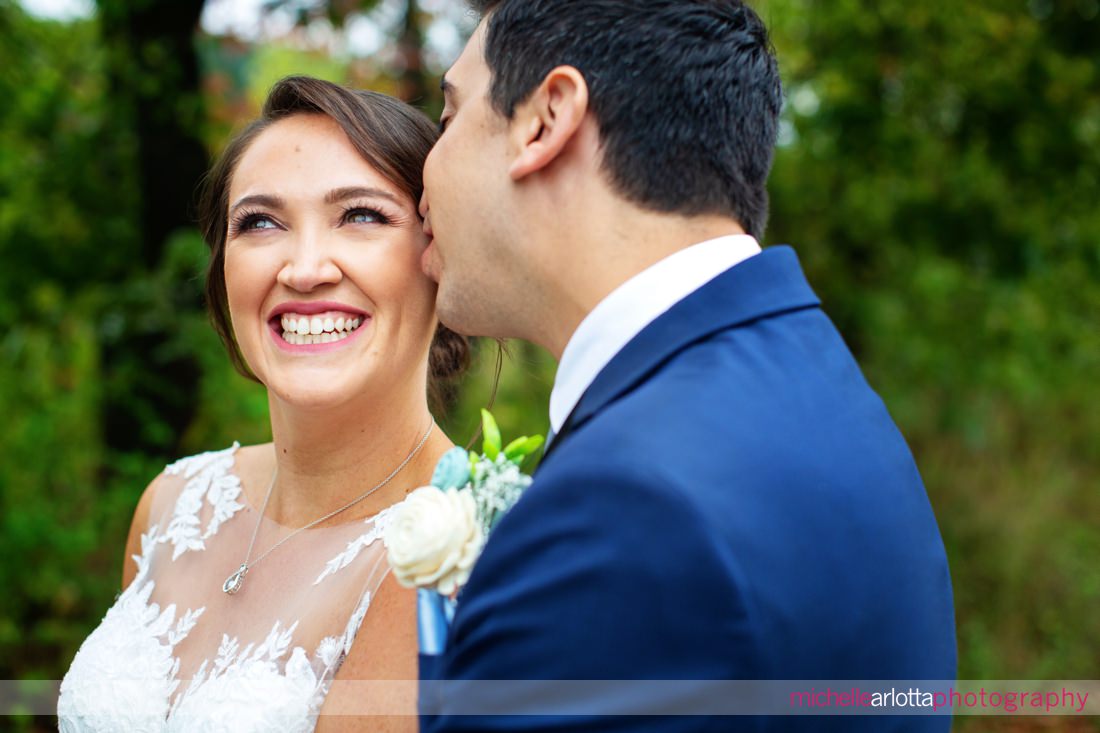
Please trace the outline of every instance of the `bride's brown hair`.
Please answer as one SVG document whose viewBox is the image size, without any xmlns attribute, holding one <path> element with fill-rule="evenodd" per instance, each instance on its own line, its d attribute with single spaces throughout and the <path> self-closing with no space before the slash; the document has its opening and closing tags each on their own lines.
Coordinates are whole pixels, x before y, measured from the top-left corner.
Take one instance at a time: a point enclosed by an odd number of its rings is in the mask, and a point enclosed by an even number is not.
<svg viewBox="0 0 1100 733">
<path fill-rule="evenodd" d="M 224 260 L 228 226 L 228 196 L 231 179 L 242 156 L 259 134 L 278 121 L 297 114 L 325 114 L 339 125 L 362 158 L 410 198 L 416 208 L 423 192 L 422 172 L 425 160 L 438 136 L 435 126 L 418 110 L 392 97 L 365 90 L 355 90 L 311 77 L 293 76 L 279 81 L 269 93 L 260 116 L 231 140 L 206 177 L 199 203 L 199 218 L 202 234 L 211 251 L 205 286 L 206 301 L 214 327 L 226 348 L 236 370 L 247 378 L 258 381 L 244 360 L 232 330 L 224 274 Z M 441 411 L 450 400 L 456 381 L 468 368 L 470 361 L 469 340 L 440 324 L 435 334 L 429 356 L 429 396 L 434 408 Z"/>
</svg>

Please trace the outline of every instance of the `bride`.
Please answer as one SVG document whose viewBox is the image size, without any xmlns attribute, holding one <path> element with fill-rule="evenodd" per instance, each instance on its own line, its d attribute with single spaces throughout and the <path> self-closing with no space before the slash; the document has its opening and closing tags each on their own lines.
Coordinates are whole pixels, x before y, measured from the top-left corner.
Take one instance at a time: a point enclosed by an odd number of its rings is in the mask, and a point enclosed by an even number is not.
<svg viewBox="0 0 1100 733">
<path fill-rule="evenodd" d="M 334 680 L 417 680 L 415 596 L 389 576 L 381 535 L 390 507 L 430 479 L 436 460 L 452 445 L 430 416 L 428 395 L 433 386 L 460 373 L 467 360 L 467 341 L 437 325 L 434 286 L 419 268 L 427 244 L 417 212 L 423 163 L 437 135 L 425 116 L 395 99 L 303 77 L 291 77 L 272 89 L 260 118 L 233 140 L 210 173 L 201 222 L 212 253 L 206 291 L 213 319 L 236 367 L 268 388 L 273 443 L 206 453 L 172 463 L 146 490 L 134 514 L 120 597 L 81 647 L 62 684 L 57 714 L 63 731 L 293 731 L 355 729 L 415 730 L 415 699 L 402 706 L 402 714 L 360 719 L 323 713 L 393 711 L 393 700 L 373 700 L 333 685 Z"/>
</svg>

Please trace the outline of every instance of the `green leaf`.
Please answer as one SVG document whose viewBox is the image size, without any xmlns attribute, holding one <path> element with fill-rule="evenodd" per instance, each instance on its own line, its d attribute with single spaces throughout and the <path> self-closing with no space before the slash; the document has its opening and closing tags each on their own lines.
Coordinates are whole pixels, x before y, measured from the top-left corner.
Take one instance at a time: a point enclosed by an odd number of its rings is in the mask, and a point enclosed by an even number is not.
<svg viewBox="0 0 1100 733">
<path fill-rule="evenodd" d="M 518 465 L 523 463 L 524 459 L 539 449 L 545 441 L 544 437 L 539 435 L 529 437 L 524 436 L 512 442 L 505 450 L 505 457 Z"/>
<path fill-rule="evenodd" d="M 521 454 L 518 451 L 523 444 L 528 440 L 528 436 L 523 436 L 514 440 L 504 448 L 504 453 L 507 459 L 511 459 Z"/>
<path fill-rule="evenodd" d="M 483 451 L 487 458 L 494 461 L 501 451 L 502 441 L 500 431 L 498 426 L 495 420 L 489 411 L 482 409 L 481 411 L 484 440 L 483 445 Z"/>
</svg>

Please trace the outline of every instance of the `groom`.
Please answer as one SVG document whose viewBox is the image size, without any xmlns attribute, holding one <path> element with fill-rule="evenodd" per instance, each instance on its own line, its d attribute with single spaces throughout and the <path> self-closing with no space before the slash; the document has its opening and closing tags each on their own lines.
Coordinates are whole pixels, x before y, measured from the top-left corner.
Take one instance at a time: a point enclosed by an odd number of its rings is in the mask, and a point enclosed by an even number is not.
<svg viewBox="0 0 1100 733">
<path fill-rule="evenodd" d="M 439 283 L 438 310 L 444 324 L 466 334 L 526 339 L 546 348 L 561 361 L 549 406 L 553 440 L 531 487 L 495 530 L 461 596 L 445 653 L 422 661 L 421 677 L 448 681 L 569 680 L 953 680 L 956 661 L 952 592 L 943 544 L 916 466 L 901 435 L 807 284 L 792 248 L 758 246 L 767 216 L 766 188 L 782 101 L 777 65 L 762 21 L 740 0 L 501 0 L 480 3 L 483 21 L 444 81 L 443 134 L 426 164 L 423 212 L 431 242 L 423 267 Z M 540 730 L 771 731 L 948 731 L 948 716 L 625 717 L 459 715 L 465 700 L 443 694 L 421 722 L 426 731 Z M 712 710 L 701 697 L 697 709 L 661 708 L 676 713 Z M 640 696 L 628 712 L 653 711 Z"/>
</svg>

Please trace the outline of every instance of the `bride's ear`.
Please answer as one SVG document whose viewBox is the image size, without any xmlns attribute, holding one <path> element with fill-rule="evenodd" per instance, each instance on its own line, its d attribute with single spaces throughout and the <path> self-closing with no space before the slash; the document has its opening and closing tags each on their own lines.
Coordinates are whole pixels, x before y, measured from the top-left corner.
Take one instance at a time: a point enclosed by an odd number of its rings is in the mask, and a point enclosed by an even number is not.
<svg viewBox="0 0 1100 733">
<path fill-rule="evenodd" d="M 588 109 L 588 88 L 583 76 L 575 67 L 559 66 L 550 71 L 539 86 L 526 101 L 516 107 L 511 126 L 518 153 L 510 166 L 509 173 L 513 181 L 517 181 L 544 168 L 557 158 L 581 126 Z"/>
</svg>

